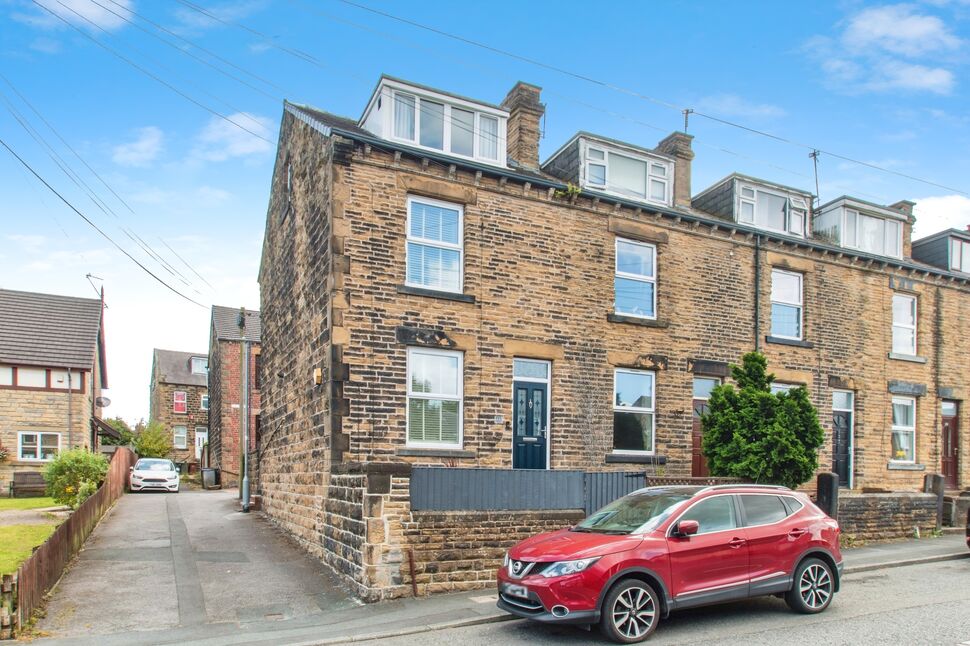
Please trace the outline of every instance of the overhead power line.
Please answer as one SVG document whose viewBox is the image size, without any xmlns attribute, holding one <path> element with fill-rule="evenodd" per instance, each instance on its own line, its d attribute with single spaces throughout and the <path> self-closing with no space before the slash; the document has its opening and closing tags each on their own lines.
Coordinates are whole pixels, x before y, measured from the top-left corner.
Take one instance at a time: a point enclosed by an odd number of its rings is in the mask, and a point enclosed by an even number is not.
<svg viewBox="0 0 970 646">
<path fill-rule="evenodd" d="M 638 91 L 519 54 L 403 17 L 350 0 L 337 0 L 342 3 L 443 37 L 567 76 L 671 109 L 682 113 L 685 107 Z M 965 195 L 970 195 L 967 191 L 857 159 L 813 145 L 807 144 L 709 114 L 692 110 L 694 115 L 779 142 L 828 155 L 837 159 L 910 180 Z"/>
<path fill-rule="evenodd" d="M 94 222 L 78 209 L 49 183 L 4 140 L 0 137 L 0 144 L 23 166 L 39 181 L 90 226 L 148 275 L 168 289 L 185 300 L 204 309 L 206 307 L 173 287 L 146 267 L 116 242 Z"/>
<path fill-rule="evenodd" d="M 60 15 L 36 0 L 30 0 L 36 5 L 55 18 L 59 20 L 79 34 L 134 68 L 200 108 L 261 140 L 272 145 L 276 143 L 236 122 L 231 118 L 208 106 L 194 98 L 167 81 L 102 42 Z"/>
</svg>

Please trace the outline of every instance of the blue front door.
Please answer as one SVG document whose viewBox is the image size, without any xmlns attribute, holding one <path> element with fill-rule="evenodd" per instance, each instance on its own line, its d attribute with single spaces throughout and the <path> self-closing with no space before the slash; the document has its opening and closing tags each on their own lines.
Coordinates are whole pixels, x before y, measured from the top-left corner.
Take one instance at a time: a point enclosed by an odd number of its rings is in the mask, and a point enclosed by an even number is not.
<svg viewBox="0 0 970 646">
<path fill-rule="evenodd" d="M 548 424 L 547 422 L 548 384 L 520 381 L 515 381 L 513 385 L 513 396 L 514 408 L 513 413 L 514 429 L 513 468 L 522 469 L 545 469 L 547 465 Z"/>
</svg>

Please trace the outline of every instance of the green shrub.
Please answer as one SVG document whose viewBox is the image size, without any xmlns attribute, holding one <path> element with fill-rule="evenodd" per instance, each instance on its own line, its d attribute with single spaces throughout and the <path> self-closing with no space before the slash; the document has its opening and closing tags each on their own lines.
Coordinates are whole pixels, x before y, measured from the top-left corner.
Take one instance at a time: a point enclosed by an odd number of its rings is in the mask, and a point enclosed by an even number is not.
<svg viewBox="0 0 970 646">
<path fill-rule="evenodd" d="M 774 394 L 769 390 L 774 377 L 766 371 L 767 361 L 762 353 L 752 352 L 743 356 L 741 366 L 732 365 L 732 375 L 739 388 L 725 384 L 714 388 L 709 399 L 709 412 L 703 416 L 703 449 L 712 475 L 742 478 L 758 483 L 777 484 L 794 488 L 810 479 L 818 468 L 818 450 L 824 440 L 824 433 L 819 422 L 817 412 L 803 386 L 784 393 Z"/>
<path fill-rule="evenodd" d="M 171 434 L 158 422 L 152 419 L 146 427 L 135 435 L 133 441 L 134 450 L 140 458 L 165 458 L 170 456 L 174 448 Z"/>
<path fill-rule="evenodd" d="M 121 436 L 120 440 L 106 435 L 102 439 L 102 445 L 130 446 L 133 443 L 134 433 L 129 425 L 120 417 L 105 419 L 106 423 L 117 431 Z"/>
<path fill-rule="evenodd" d="M 47 493 L 56 503 L 70 506 L 72 509 L 76 509 L 89 497 L 94 493 L 107 474 L 109 463 L 103 455 L 93 453 L 85 449 L 78 448 L 59 453 L 46 467 L 43 475 L 47 485 Z"/>
</svg>

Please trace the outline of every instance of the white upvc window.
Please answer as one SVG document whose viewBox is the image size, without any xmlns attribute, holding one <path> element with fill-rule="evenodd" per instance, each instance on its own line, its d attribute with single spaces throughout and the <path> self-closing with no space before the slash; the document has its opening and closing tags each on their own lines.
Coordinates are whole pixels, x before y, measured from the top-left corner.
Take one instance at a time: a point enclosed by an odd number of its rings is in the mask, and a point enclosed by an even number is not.
<svg viewBox="0 0 970 646">
<path fill-rule="evenodd" d="M 407 356 L 407 444 L 413 446 L 447 448 L 461 448 L 463 439 L 463 356 L 461 352 L 410 347 Z"/>
<path fill-rule="evenodd" d="M 173 444 L 176 449 L 186 449 L 188 440 L 187 437 L 187 426 L 178 425 L 173 427 Z"/>
<path fill-rule="evenodd" d="M 34 368 L 18 367 L 17 372 L 17 384 L 19 387 L 40 388 L 47 388 L 48 384 L 47 377 L 47 370 L 42 368 Z"/>
<path fill-rule="evenodd" d="M 770 392 L 773 394 L 780 394 L 784 393 L 786 394 L 799 387 L 799 384 L 786 383 L 782 382 L 772 382 L 770 385 Z"/>
<path fill-rule="evenodd" d="M 187 414 L 187 391 L 174 391 L 173 396 L 173 413 L 180 414 Z"/>
<path fill-rule="evenodd" d="M 892 414 L 891 457 L 892 461 L 911 463 L 915 462 L 915 441 L 916 399 L 911 397 L 892 397 Z"/>
<path fill-rule="evenodd" d="M 409 196 L 407 200 L 406 285 L 416 287 L 457 293 L 461 293 L 463 288 L 463 206 L 421 197 Z"/>
<path fill-rule="evenodd" d="M 795 340 L 801 340 L 803 335 L 803 274 L 773 268 L 771 275 L 771 336 Z"/>
<path fill-rule="evenodd" d="M 618 238 L 615 245 L 615 303 L 614 310 L 616 314 L 652 319 L 656 319 L 656 245 L 643 243 Z"/>
<path fill-rule="evenodd" d="M 13 366 L 8 366 L 0 365 L 0 386 L 14 386 L 13 377 Z"/>
<path fill-rule="evenodd" d="M 902 226 L 899 221 L 868 215 L 851 208 L 844 208 L 844 224 L 842 228 L 841 244 L 845 247 L 879 255 L 895 257 L 901 257 L 902 243 Z"/>
<path fill-rule="evenodd" d="M 204 357 L 191 357 L 191 372 L 194 374 L 199 374 L 204 375 L 208 373 L 208 359 Z"/>
<path fill-rule="evenodd" d="M 18 459 L 24 461 L 49 461 L 55 458 L 60 450 L 60 433 L 34 432 L 18 432 Z"/>
<path fill-rule="evenodd" d="M 586 186 L 624 197 L 666 205 L 670 205 L 672 189 L 673 163 L 669 160 L 613 150 L 606 146 L 588 142 L 581 148 L 584 161 L 584 181 Z"/>
<path fill-rule="evenodd" d="M 950 245 L 950 269 L 966 273 L 970 273 L 970 242 L 965 241 L 957 238 L 951 238 Z"/>
<path fill-rule="evenodd" d="M 749 185 L 740 184 L 738 194 L 738 221 L 765 229 L 804 237 L 808 210 L 808 204 L 804 198 Z"/>
<path fill-rule="evenodd" d="M 916 355 L 917 347 L 917 297 L 903 294 L 893 294 L 892 299 L 892 352 L 899 354 Z"/>
<path fill-rule="evenodd" d="M 614 416 L 613 437 L 613 452 L 620 453 L 652 454 L 655 449 L 655 373 L 651 371 L 624 369 L 615 369 L 614 376 L 613 407 Z"/>
<path fill-rule="evenodd" d="M 393 109 L 391 113 L 391 133 L 393 138 L 422 147 L 460 156 L 495 163 L 501 162 L 500 153 L 504 147 L 500 117 L 472 109 L 398 90 L 390 90 L 393 98 Z"/>
<path fill-rule="evenodd" d="M 209 394 L 203 394 L 200 398 L 200 409 L 203 411 L 209 411 Z"/>
</svg>

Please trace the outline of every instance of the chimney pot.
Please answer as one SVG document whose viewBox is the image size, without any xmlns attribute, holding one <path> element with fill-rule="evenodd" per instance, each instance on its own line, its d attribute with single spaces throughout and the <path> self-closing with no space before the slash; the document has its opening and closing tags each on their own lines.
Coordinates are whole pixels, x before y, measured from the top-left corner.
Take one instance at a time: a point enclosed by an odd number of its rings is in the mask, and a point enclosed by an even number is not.
<svg viewBox="0 0 970 646">
<path fill-rule="evenodd" d="M 539 151 L 540 123 L 546 107 L 540 102 L 541 87 L 519 81 L 510 91 L 500 106 L 510 112 L 507 127 L 507 155 L 519 165 L 532 170 L 539 170 Z"/>
<path fill-rule="evenodd" d="M 693 136 L 682 132 L 673 132 L 657 144 L 656 151 L 674 157 L 675 161 L 673 197 L 674 206 L 691 208 L 691 166 L 694 155 L 692 148 Z"/>
</svg>

